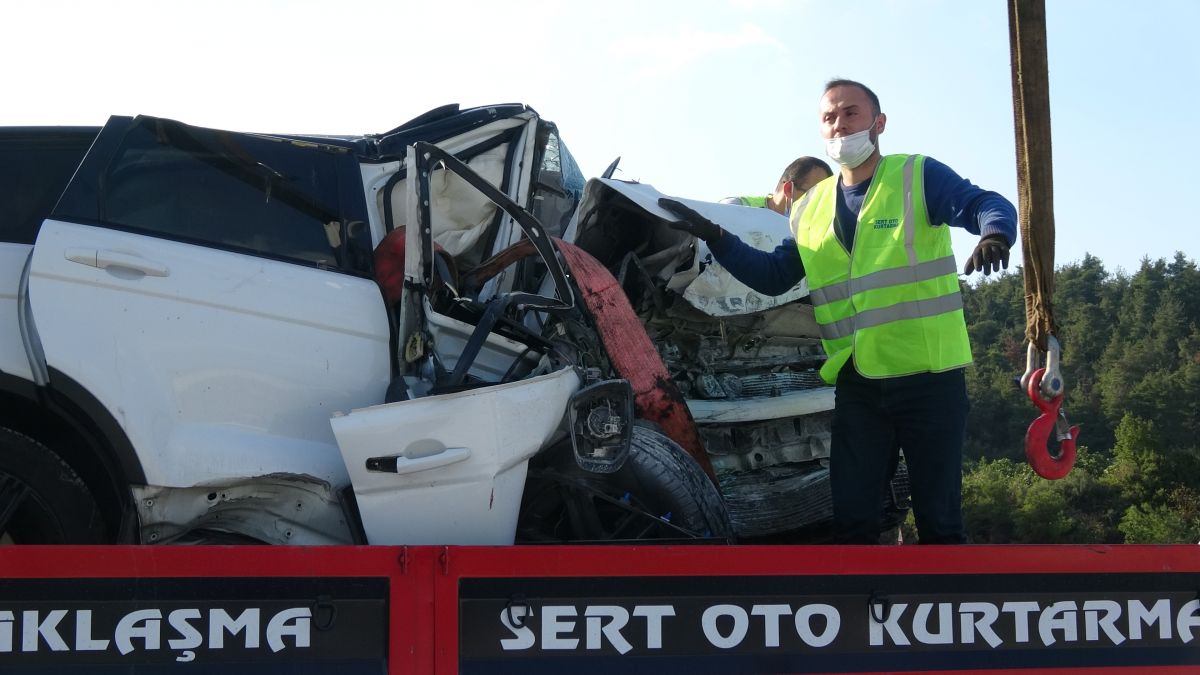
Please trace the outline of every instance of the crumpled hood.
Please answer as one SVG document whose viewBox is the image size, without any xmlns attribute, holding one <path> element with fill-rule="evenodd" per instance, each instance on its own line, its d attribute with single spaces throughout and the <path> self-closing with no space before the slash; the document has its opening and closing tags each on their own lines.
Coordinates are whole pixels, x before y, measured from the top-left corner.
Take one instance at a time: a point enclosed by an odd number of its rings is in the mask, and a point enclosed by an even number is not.
<svg viewBox="0 0 1200 675">
<path fill-rule="evenodd" d="M 654 249 L 638 254 L 644 259 L 653 256 L 657 259 L 651 272 L 667 281 L 668 289 L 681 294 L 693 307 L 711 316 L 717 317 L 757 313 L 792 302 L 809 294 L 805 280 L 780 296 L 765 296 L 739 282 L 714 259 L 705 242 L 669 228 L 667 222 L 677 220 L 674 215 L 658 206 L 658 199 L 665 196 L 650 185 L 602 178 L 588 180 L 582 200 L 564 237 L 568 241 L 578 242 L 588 228 L 597 226 L 586 217 L 607 201 L 621 200 L 626 208 L 638 210 L 649 220 L 655 222 L 656 231 L 649 241 Z M 685 204 L 758 250 L 771 251 L 790 235 L 787 219 L 771 210 L 672 197 Z M 680 270 L 690 260 L 690 267 Z"/>
</svg>

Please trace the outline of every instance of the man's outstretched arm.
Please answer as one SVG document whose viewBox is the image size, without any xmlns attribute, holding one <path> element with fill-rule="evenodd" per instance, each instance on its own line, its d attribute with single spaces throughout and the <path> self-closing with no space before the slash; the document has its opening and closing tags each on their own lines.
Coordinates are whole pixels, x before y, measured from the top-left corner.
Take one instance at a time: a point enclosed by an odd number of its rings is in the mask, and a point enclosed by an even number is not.
<svg viewBox="0 0 1200 675">
<path fill-rule="evenodd" d="M 792 288 L 806 276 L 795 240 L 788 238 L 770 252 L 759 250 L 743 242 L 735 235 L 725 232 L 718 240 L 708 242 L 709 249 L 719 263 L 737 279 L 751 288 L 765 295 L 774 296 L 783 294 Z"/>
<path fill-rule="evenodd" d="M 1008 268 L 1009 250 L 1017 241 L 1017 216 L 1013 204 L 997 193 L 983 190 L 933 158 L 927 157 L 924 164 L 925 192 L 930 223 L 963 228 L 972 233 L 980 235 L 980 241 L 966 262 L 963 273 L 968 275 L 981 270 L 985 275 Z"/>
<path fill-rule="evenodd" d="M 668 223 L 671 227 L 688 232 L 705 241 L 718 262 L 738 280 L 753 289 L 765 295 L 775 296 L 787 292 L 804 278 L 805 272 L 795 241 L 789 238 L 770 252 L 760 250 L 746 244 L 735 235 L 729 233 L 680 202 L 668 199 L 659 199 L 659 205 L 679 217 L 680 221 Z"/>
</svg>

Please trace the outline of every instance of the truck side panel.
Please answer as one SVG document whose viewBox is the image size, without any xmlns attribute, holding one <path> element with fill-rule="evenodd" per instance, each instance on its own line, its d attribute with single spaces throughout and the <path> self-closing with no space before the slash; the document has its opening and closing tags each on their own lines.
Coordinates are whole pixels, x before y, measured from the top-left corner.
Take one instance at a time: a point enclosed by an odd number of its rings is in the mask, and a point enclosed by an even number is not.
<svg viewBox="0 0 1200 675">
<path fill-rule="evenodd" d="M 725 547 L 699 546 L 414 547 L 0 547 L 4 593 L 0 594 L 0 669 L 35 664 L 62 672 L 165 672 L 177 662 L 220 665 L 223 672 L 315 672 L 462 673 L 866 673 L 871 672 L 1192 673 L 1200 666 L 1199 546 Z"/>
</svg>

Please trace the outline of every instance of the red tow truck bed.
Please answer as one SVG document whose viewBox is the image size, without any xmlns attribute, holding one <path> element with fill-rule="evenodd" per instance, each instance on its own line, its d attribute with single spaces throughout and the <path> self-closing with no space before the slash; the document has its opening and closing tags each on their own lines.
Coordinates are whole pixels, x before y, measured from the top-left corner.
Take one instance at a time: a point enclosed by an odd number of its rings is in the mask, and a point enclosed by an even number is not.
<svg viewBox="0 0 1200 675">
<path fill-rule="evenodd" d="M 655 673 L 876 673 L 961 672 L 1200 673 L 1200 546 L 1084 546 L 824 547 L 813 546 L 371 547 L 38 547 L 0 547 L 0 672 L 172 673 L 176 672 L 265 673 Z"/>
</svg>

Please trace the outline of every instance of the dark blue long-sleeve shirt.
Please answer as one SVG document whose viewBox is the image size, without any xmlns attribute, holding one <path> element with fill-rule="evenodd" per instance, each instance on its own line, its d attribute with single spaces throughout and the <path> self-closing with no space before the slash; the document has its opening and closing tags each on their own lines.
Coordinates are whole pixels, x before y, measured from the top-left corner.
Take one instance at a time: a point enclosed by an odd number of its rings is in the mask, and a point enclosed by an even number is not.
<svg viewBox="0 0 1200 675">
<path fill-rule="evenodd" d="M 982 236 L 1002 234 L 1011 247 L 1016 241 L 1017 225 L 1016 211 L 1009 201 L 997 193 L 983 190 L 933 158 L 926 157 L 923 170 L 926 205 L 931 223 L 943 223 Z M 707 243 L 716 260 L 738 280 L 764 295 L 780 295 L 795 286 L 806 275 L 795 240 L 789 237 L 771 252 L 762 251 L 745 244 L 736 235 L 726 232 L 718 239 Z M 871 179 L 849 187 L 842 186 L 839 176 L 837 190 L 837 215 L 835 233 L 848 251 L 852 249 L 860 209 L 870 186 Z"/>
</svg>

